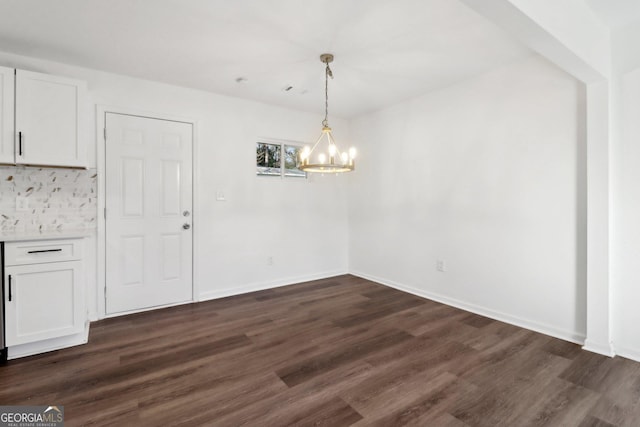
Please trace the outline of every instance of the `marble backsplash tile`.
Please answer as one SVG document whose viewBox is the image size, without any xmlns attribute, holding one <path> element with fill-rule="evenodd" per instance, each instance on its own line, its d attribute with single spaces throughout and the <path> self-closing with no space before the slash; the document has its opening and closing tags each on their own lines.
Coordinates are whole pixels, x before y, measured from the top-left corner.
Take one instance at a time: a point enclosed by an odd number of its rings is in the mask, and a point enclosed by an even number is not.
<svg viewBox="0 0 640 427">
<path fill-rule="evenodd" d="M 97 174 L 95 170 L 82 170 L 55 168 L 0 166 L 0 232 L 33 232 L 96 229 L 97 209 Z M 29 208 L 19 212 L 16 208 L 16 197 L 25 197 Z"/>
</svg>

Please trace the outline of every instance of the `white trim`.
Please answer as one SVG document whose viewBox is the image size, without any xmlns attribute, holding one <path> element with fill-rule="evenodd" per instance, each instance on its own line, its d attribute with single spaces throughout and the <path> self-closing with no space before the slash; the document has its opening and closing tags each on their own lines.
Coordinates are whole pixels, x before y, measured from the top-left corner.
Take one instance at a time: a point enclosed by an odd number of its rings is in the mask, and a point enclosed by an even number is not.
<svg viewBox="0 0 640 427">
<path fill-rule="evenodd" d="M 261 142 L 271 144 L 277 144 L 284 145 L 282 144 L 304 147 L 305 145 L 309 145 L 308 142 L 279 138 L 267 137 L 261 136 L 257 136 L 255 141 L 253 141 L 254 144 Z"/>
<path fill-rule="evenodd" d="M 89 325 L 88 320 L 83 331 L 72 335 L 54 338 L 8 347 L 8 359 L 14 359 L 52 351 L 84 344 L 88 343 Z"/>
<path fill-rule="evenodd" d="M 96 105 L 96 160 L 97 182 L 97 241 L 96 254 L 97 258 L 96 263 L 97 276 L 96 281 L 96 291 L 95 295 L 97 300 L 91 307 L 96 307 L 97 312 L 89 317 L 93 320 L 104 318 L 106 311 L 105 296 L 104 291 L 106 287 L 106 242 L 104 210 L 106 206 L 105 193 L 106 188 L 105 183 L 106 155 L 106 150 L 104 134 L 105 125 L 105 115 L 109 108 L 100 105 Z"/>
<path fill-rule="evenodd" d="M 179 302 L 162 305 L 146 307 L 118 312 L 105 314 L 104 319 L 113 318 L 133 314 L 162 309 L 180 306 L 189 304 L 198 303 L 194 300 L 186 300 Z"/>
<path fill-rule="evenodd" d="M 200 252 L 199 243 L 200 245 L 200 233 L 197 232 L 199 226 L 198 221 L 204 217 L 200 209 L 198 193 L 200 178 L 200 169 L 197 161 L 199 152 L 197 134 L 198 136 L 198 122 L 194 120 L 188 122 L 192 124 L 192 214 L 191 218 L 192 230 L 192 301 L 197 302 L 200 288 L 198 279 L 199 275 L 199 265 L 196 261 Z"/>
<path fill-rule="evenodd" d="M 596 343 L 587 339 L 584 344 L 582 348 L 584 350 L 603 355 L 610 357 L 614 357 L 616 354 L 611 343 L 606 343 L 604 344 L 600 343 Z"/>
<path fill-rule="evenodd" d="M 369 280 L 424 298 L 438 302 L 483 316 L 497 320 L 547 335 L 567 341 L 582 345 L 585 339 L 584 335 L 578 333 L 557 328 L 550 325 L 537 322 L 500 312 L 484 307 L 462 301 L 395 282 L 391 280 L 385 279 L 352 270 L 350 274 Z"/>
<path fill-rule="evenodd" d="M 316 280 L 325 279 L 337 276 L 348 274 L 346 270 L 336 270 L 316 274 L 292 277 L 270 281 L 258 282 L 238 287 L 234 287 L 218 290 L 205 292 L 201 294 L 198 300 L 199 302 L 232 296 L 258 291 L 286 286 Z"/>
<path fill-rule="evenodd" d="M 197 179 L 199 175 L 199 169 L 197 165 L 197 121 L 189 118 L 126 107 L 120 107 L 96 104 L 96 168 L 98 177 L 97 202 L 98 209 L 97 222 L 97 287 L 96 291 L 97 301 L 97 313 L 89 314 L 92 321 L 108 317 L 106 313 L 105 291 L 106 285 L 106 240 L 104 210 L 106 206 L 106 188 L 105 184 L 106 156 L 106 148 L 104 134 L 106 113 L 111 113 L 144 117 L 192 124 L 192 223 L 195 228 L 200 217 L 197 202 Z M 196 259 L 198 252 L 199 239 L 195 230 L 192 234 L 192 300 L 187 302 L 195 302 L 198 289 Z M 184 303 L 172 304 L 179 305 Z M 120 315 L 125 313 L 116 313 Z"/>
<path fill-rule="evenodd" d="M 616 346 L 615 348 L 615 352 L 617 356 L 619 356 L 630 359 L 635 361 L 640 362 L 640 350 L 626 348 L 624 347 L 620 347 Z"/>
</svg>

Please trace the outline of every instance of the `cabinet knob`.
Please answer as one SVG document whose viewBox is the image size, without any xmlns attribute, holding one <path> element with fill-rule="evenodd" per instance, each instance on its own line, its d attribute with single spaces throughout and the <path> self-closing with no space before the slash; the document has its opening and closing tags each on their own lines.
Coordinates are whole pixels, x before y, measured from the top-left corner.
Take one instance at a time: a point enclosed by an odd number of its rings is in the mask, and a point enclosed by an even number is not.
<svg viewBox="0 0 640 427">
<path fill-rule="evenodd" d="M 190 224 L 186 223 L 184 224 L 183 224 L 182 228 L 186 230 L 190 229 L 191 228 Z"/>
</svg>

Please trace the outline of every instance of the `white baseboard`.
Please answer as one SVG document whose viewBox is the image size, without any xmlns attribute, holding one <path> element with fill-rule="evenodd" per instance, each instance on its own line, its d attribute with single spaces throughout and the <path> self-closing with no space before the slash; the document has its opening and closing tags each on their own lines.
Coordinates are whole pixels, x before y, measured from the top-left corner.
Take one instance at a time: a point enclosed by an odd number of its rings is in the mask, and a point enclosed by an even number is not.
<svg viewBox="0 0 640 427">
<path fill-rule="evenodd" d="M 635 349 L 631 349 L 623 347 L 620 347 L 616 345 L 615 348 L 615 352 L 617 356 L 619 356 L 639 362 L 640 362 L 640 350 Z"/>
<path fill-rule="evenodd" d="M 582 348 L 585 350 L 610 357 L 614 357 L 616 354 L 611 344 L 612 343 L 597 343 L 587 339 L 584 344 Z"/>
<path fill-rule="evenodd" d="M 177 306 L 243 294 L 263 290 L 285 286 L 302 282 L 323 279 L 340 275 L 348 274 L 346 270 L 337 270 L 311 275 L 301 276 L 282 279 L 266 282 L 255 283 L 239 287 L 227 288 L 219 290 L 204 292 L 194 299 L 165 305 L 149 307 L 114 313 L 107 313 L 99 319 L 89 319 L 92 321 L 138 313 Z"/>
<path fill-rule="evenodd" d="M 405 285 L 386 279 L 381 278 L 352 270 L 350 274 L 360 277 L 424 298 L 438 302 L 467 311 L 537 332 L 567 341 L 583 345 L 586 337 L 582 334 L 557 328 L 549 325 L 512 315 L 500 312 L 484 307 L 462 301 L 420 289 Z"/>
<path fill-rule="evenodd" d="M 89 327 L 89 322 L 86 322 L 85 329 L 81 332 L 76 334 L 55 338 L 24 344 L 8 347 L 8 358 L 9 360 L 33 355 L 52 351 L 75 346 L 85 344 L 88 342 Z"/>
<path fill-rule="evenodd" d="M 102 319 L 106 319 L 111 318 L 134 314 L 166 308 L 175 307 L 182 305 L 191 304 L 198 301 L 190 299 L 189 300 L 173 303 L 162 305 L 146 307 L 130 310 L 112 313 L 106 313 Z"/>
<path fill-rule="evenodd" d="M 258 291 L 286 286 L 303 282 L 329 278 L 336 276 L 348 274 L 347 270 L 336 270 L 316 274 L 286 278 L 270 281 L 254 283 L 237 287 L 231 287 L 213 291 L 203 292 L 198 296 L 198 301 L 204 301 L 232 296 Z"/>
</svg>

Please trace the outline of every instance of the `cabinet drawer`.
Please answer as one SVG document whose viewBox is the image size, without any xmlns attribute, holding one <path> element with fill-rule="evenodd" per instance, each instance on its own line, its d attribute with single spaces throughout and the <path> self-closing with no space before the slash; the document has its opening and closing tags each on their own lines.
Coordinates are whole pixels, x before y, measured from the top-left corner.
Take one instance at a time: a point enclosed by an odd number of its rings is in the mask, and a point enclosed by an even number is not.
<svg viewBox="0 0 640 427">
<path fill-rule="evenodd" d="M 9 242 L 5 243 L 5 266 L 32 264 L 64 261 L 79 260 L 82 258 L 82 239 L 66 239 L 64 240 L 52 240 L 40 241 L 18 242 Z"/>
</svg>

